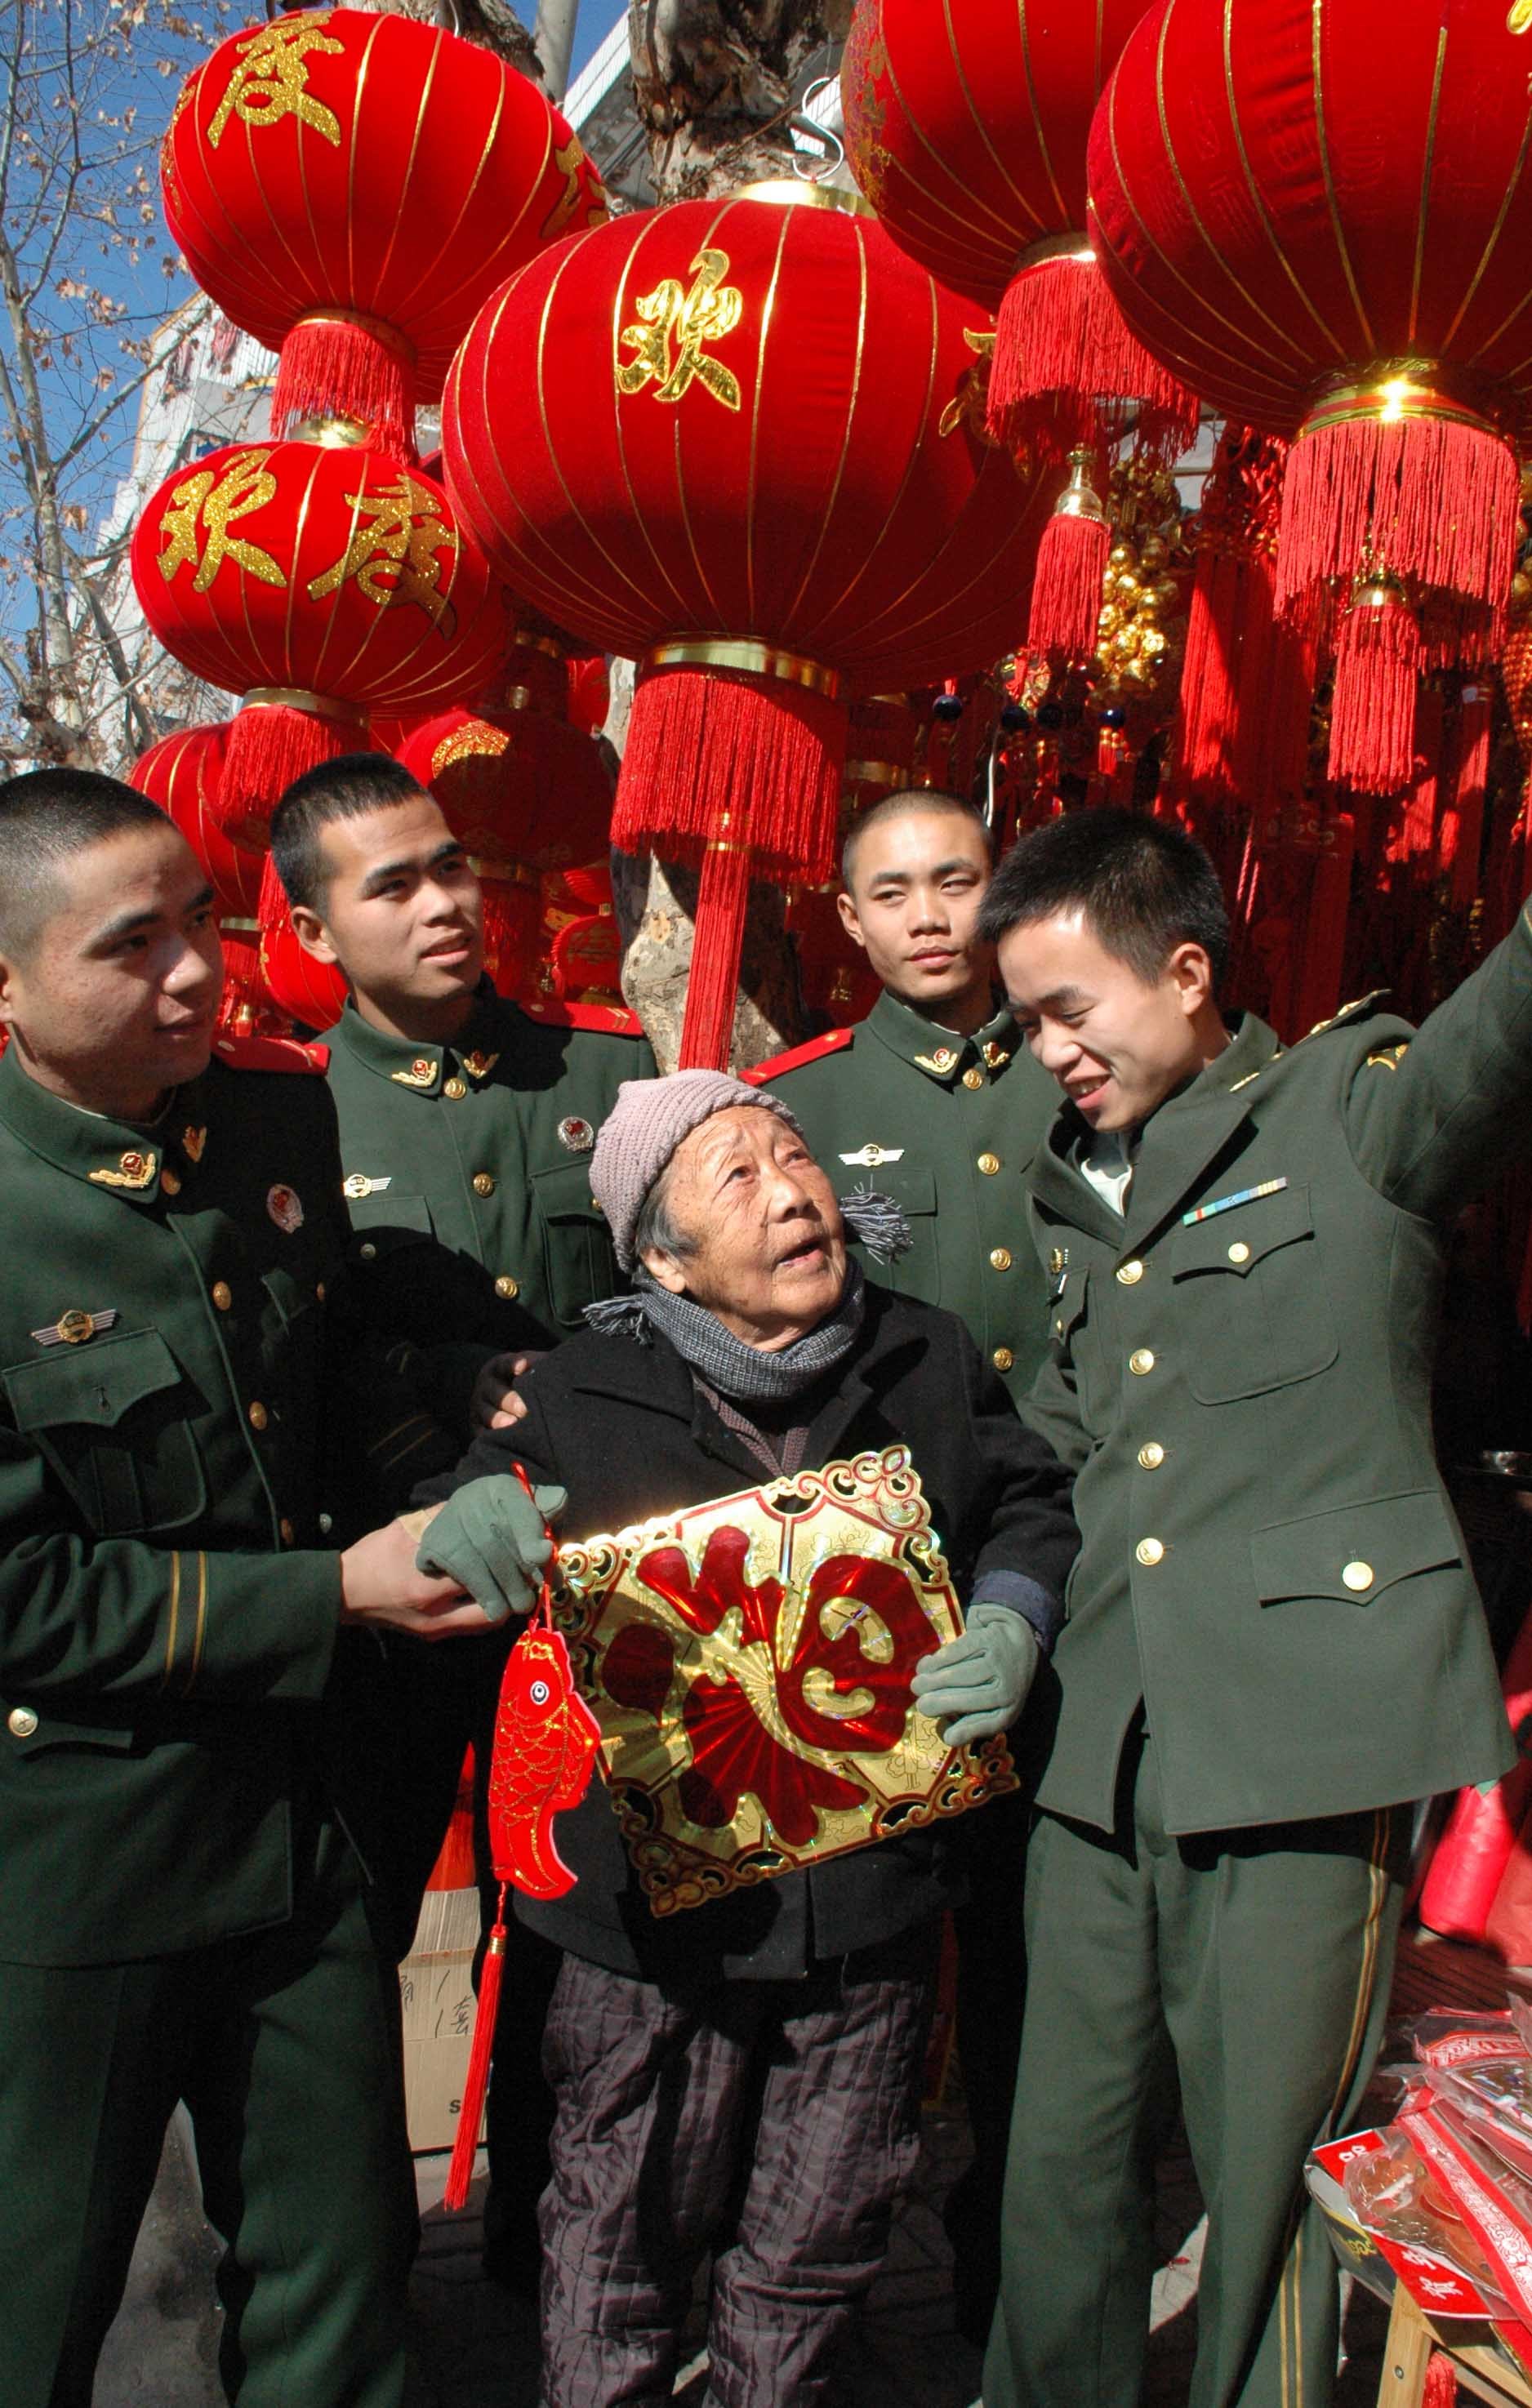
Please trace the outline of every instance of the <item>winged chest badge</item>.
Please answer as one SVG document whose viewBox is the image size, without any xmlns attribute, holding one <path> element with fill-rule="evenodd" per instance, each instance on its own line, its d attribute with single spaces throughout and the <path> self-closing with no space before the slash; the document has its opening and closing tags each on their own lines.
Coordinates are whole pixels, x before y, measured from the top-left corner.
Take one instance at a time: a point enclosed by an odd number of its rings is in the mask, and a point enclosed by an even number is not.
<svg viewBox="0 0 1532 2408">
<path fill-rule="evenodd" d="M 967 1809 L 1018 1785 L 1003 1740 L 953 1752 L 914 1703 L 909 1684 L 916 1664 L 962 1628 L 961 1615 L 909 1451 L 894 1446 L 558 1551 L 554 1614 L 569 1641 L 576 1679 L 600 1724 L 600 1765 L 651 1911 L 662 1916 Z"/>
</svg>

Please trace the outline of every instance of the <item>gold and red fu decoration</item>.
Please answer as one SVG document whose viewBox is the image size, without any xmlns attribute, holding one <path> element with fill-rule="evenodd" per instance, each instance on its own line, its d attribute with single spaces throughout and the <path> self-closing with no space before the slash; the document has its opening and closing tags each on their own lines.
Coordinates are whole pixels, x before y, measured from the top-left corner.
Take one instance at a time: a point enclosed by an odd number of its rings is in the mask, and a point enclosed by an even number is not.
<svg viewBox="0 0 1532 2408">
<path fill-rule="evenodd" d="M 996 315 L 995 336 L 971 337 L 986 355 L 988 427 L 1000 441 L 1055 468 L 1068 459 L 1067 480 L 1039 549 L 1025 649 L 1057 666 L 1086 661 L 1094 651 L 1110 538 L 1101 499 L 1110 448 L 1130 437 L 1136 452 L 1167 464 L 1195 434 L 1197 401 L 1180 378 L 1131 331 L 1100 274 L 1088 228 L 1085 165 L 1090 120 L 1105 78 L 1150 0 L 1103 0 L 1092 9 L 1067 0 L 954 0 L 938 11 L 923 0 L 860 0 L 842 66 L 841 88 L 849 159 L 892 239 L 958 294 Z"/>
<path fill-rule="evenodd" d="M 680 1059 L 689 1066 L 727 1061 L 749 879 L 812 886 L 832 877 L 849 695 L 900 689 L 995 656 L 1031 568 L 1038 533 L 1034 492 L 1004 454 L 978 438 L 966 406 L 975 365 L 959 302 L 896 250 L 856 204 L 809 186 L 772 184 L 717 201 L 683 202 L 570 238 L 518 271 L 469 331 L 448 385 L 442 429 L 449 492 L 516 594 L 586 641 L 640 664 L 611 832 L 616 846 L 693 863 L 701 870 Z"/>
<path fill-rule="evenodd" d="M 518 627 L 507 661 L 474 708 L 457 706 L 419 724 L 397 745 L 397 757 L 436 797 L 451 828 L 473 858 L 482 890 L 486 968 L 500 993 L 525 1001 L 536 996 L 544 947 L 544 882 L 551 872 L 578 873 L 605 859 L 611 810 L 611 780 L 591 737 L 569 720 L 570 702 L 576 688 L 566 649 L 553 636 Z M 553 939 L 549 982 L 561 999 L 577 982 L 573 961 L 592 918 L 600 919 L 599 899 L 578 895 Z M 591 682 L 588 664 L 581 664 L 582 685 Z"/>
<path fill-rule="evenodd" d="M 246 522 L 273 475 L 285 490 L 300 479 L 293 450 L 299 441 L 359 454 L 348 504 L 357 520 L 340 552 L 360 542 L 377 607 L 392 585 L 406 598 L 436 595 L 431 636 L 387 663 L 359 628 L 326 625 L 346 616 L 337 589 L 281 589 L 306 624 L 283 646 L 266 615 L 231 689 L 244 696 L 230 741 L 222 808 L 232 824 L 259 827 L 291 778 L 328 757 L 372 745 L 366 720 L 373 711 L 419 716 L 474 689 L 475 580 L 440 487 L 418 466 L 413 432 L 416 405 L 437 396 L 453 350 L 479 305 L 508 271 L 566 229 L 605 219 L 602 187 L 567 123 L 531 83 L 480 48 L 411 19 L 338 8 L 293 12 L 228 37 L 182 85 L 160 153 L 165 219 L 196 279 L 230 320 L 280 355 L 271 419 L 275 451 L 248 462 L 233 489 L 215 477 L 200 502 L 191 490 L 209 464 L 183 473 L 180 505 Z M 234 548 L 255 541 L 242 523 Z"/>
<path fill-rule="evenodd" d="M 1268 0 L 1168 0 L 1128 37 L 1095 117 L 1088 166 L 1095 245 L 1120 309 L 1140 338 L 1228 417 L 1287 442 L 1273 583 L 1276 614 L 1334 659 L 1331 775 L 1367 792 L 1397 792 L 1411 776 L 1416 684 L 1421 672 L 1488 664 L 1500 643 L 1518 531 L 1516 450 L 1532 382 L 1532 191 L 1522 173 L 1529 117 L 1524 12 L 1491 21 L 1469 0 L 1320 0 L 1302 13 Z"/>
</svg>

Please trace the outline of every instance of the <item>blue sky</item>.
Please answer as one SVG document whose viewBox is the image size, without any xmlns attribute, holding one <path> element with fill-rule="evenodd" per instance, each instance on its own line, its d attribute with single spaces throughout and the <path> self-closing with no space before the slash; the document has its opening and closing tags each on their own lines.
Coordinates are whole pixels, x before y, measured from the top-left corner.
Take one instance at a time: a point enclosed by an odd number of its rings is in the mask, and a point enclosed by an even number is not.
<svg viewBox="0 0 1532 2408">
<path fill-rule="evenodd" d="M 626 13 L 625 0 L 580 0 L 576 24 L 576 34 L 572 56 L 571 78 L 579 74 L 616 22 Z"/>
</svg>

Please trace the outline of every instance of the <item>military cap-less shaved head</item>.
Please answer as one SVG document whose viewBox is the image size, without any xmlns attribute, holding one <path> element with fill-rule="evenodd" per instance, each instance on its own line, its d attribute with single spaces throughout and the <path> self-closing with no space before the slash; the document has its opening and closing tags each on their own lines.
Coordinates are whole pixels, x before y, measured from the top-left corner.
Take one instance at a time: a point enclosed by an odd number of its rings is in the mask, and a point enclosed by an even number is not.
<svg viewBox="0 0 1532 2408">
<path fill-rule="evenodd" d="M 942 789 L 903 788 L 884 796 L 852 819 L 842 847 L 841 883 L 848 892 L 852 891 L 854 866 L 859 848 L 866 836 L 888 822 L 914 814 L 945 815 L 964 819 L 978 829 L 987 851 L 993 842 L 981 811 L 968 799 Z"/>
<path fill-rule="evenodd" d="M 69 857 L 140 827 L 168 828 L 173 824 L 156 804 L 127 784 L 98 772 L 68 767 L 50 767 L 15 777 L 0 785 L 0 954 L 18 961 L 29 958 L 45 925 L 65 898 L 61 868 Z"/>
<path fill-rule="evenodd" d="M 389 754 L 379 752 L 351 752 L 319 765 L 294 781 L 280 798 L 271 819 L 270 842 L 276 867 L 290 904 L 323 914 L 329 875 L 322 849 L 322 829 L 335 822 L 365 816 L 419 797 L 426 791 L 410 772 Z"/>
</svg>

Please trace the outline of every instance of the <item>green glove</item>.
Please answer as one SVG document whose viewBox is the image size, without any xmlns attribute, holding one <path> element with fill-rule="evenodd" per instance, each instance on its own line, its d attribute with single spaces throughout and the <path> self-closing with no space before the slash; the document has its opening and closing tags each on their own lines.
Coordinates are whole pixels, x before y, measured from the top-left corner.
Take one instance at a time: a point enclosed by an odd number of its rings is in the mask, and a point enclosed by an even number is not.
<svg viewBox="0 0 1532 2408">
<path fill-rule="evenodd" d="M 986 1600 L 972 1606 L 965 1631 L 919 1663 L 910 1685 L 920 1709 L 938 1722 L 946 1745 L 959 1746 L 994 1737 L 1012 1725 L 1024 1708 L 1041 1658 L 1041 1647 L 1026 1617 L 1000 1602 Z"/>
<path fill-rule="evenodd" d="M 566 1508 L 568 1494 L 563 1486 L 538 1486 L 531 1495 L 513 1474 L 494 1474 L 471 1481 L 454 1494 L 431 1521 L 422 1537 L 416 1561 L 421 1573 L 453 1578 L 473 1596 L 492 1623 L 528 1612 L 537 1601 L 543 1571 L 554 1550 L 543 1526 Z"/>
</svg>

